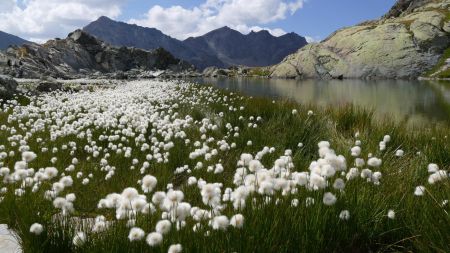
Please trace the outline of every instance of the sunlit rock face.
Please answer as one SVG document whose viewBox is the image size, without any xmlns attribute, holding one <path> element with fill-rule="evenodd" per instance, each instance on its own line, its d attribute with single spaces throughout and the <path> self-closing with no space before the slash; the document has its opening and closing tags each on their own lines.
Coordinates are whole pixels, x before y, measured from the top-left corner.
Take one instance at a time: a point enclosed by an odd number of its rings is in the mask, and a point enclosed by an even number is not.
<svg viewBox="0 0 450 253">
<path fill-rule="evenodd" d="M 68 35 L 67 39 L 59 39 L 51 40 L 41 45 L 32 44 L 19 47 L 10 47 L 0 57 L 0 73 L 8 74 L 15 77 L 32 78 L 39 78 L 43 76 L 51 76 L 57 78 L 70 78 L 82 76 L 95 72 L 108 73 L 138 69 L 145 71 L 151 70 L 164 69 L 183 70 L 192 68 L 192 66 L 183 61 L 179 60 L 163 49 L 157 49 L 149 51 L 133 48 L 111 46 L 80 30 L 76 30 Z"/>
<path fill-rule="evenodd" d="M 308 45 L 295 53 L 285 58 L 282 62 L 271 69 L 271 77 L 294 78 L 320 78 L 324 79 L 337 78 L 354 78 L 375 79 L 379 78 L 402 79 L 417 78 L 437 64 L 441 56 L 450 44 L 449 24 L 450 0 L 430 1 L 413 1 L 400 1 L 393 7 L 389 13 L 379 20 L 365 22 L 355 26 L 338 30 L 320 43 Z"/>
</svg>

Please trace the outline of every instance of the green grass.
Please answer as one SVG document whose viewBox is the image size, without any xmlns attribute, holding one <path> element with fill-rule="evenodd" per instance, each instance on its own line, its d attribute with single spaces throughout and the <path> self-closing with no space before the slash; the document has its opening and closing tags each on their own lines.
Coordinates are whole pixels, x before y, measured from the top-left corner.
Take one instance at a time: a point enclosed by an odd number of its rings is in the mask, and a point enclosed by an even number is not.
<svg viewBox="0 0 450 253">
<path fill-rule="evenodd" d="M 116 174 L 110 181 L 104 181 L 104 173 L 99 170 L 99 158 L 92 158 L 89 162 L 83 147 L 88 144 L 87 140 L 69 136 L 50 143 L 48 130 L 29 139 L 30 148 L 38 153 L 38 158 L 29 165 L 34 168 L 46 167 L 51 156 L 58 156 L 57 168 L 61 171 L 71 163 L 72 156 L 60 147 L 72 141 L 77 142 L 77 150 L 74 155 L 80 162 L 75 172 L 66 173 L 74 178 L 75 183 L 61 194 L 76 193 L 75 212 L 71 217 L 56 221 L 59 211 L 54 208 L 51 202 L 42 198 L 44 192 L 52 187 L 50 183 L 45 183 L 36 194 L 29 191 L 21 198 L 14 196 L 14 191 L 19 185 L 0 182 L 0 186 L 8 189 L 0 206 L 0 223 L 4 223 L 17 234 L 24 252 L 166 252 L 169 245 L 175 243 L 183 244 L 183 252 L 450 252 L 450 206 L 440 206 L 442 200 L 450 198 L 450 183 L 448 179 L 434 185 L 427 184 L 427 164 L 436 163 L 443 169 L 450 170 L 450 158 L 449 125 L 416 129 L 388 120 L 374 121 L 373 112 L 350 105 L 338 108 L 321 108 L 301 105 L 288 101 L 272 101 L 268 99 L 243 97 L 217 90 L 218 97 L 228 96 L 233 99 L 229 103 L 237 107 L 244 106 L 245 110 L 225 114 L 222 119 L 216 115 L 221 112 L 227 112 L 228 106 L 216 100 L 208 103 L 206 96 L 199 105 L 186 104 L 182 99 L 174 99 L 179 105 L 179 119 L 190 114 L 196 121 L 208 117 L 219 123 L 219 130 L 207 133 L 218 141 L 227 135 L 226 122 L 241 129 L 239 137 L 229 140 L 237 144 L 237 148 L 220 153 L 205 165 L 221 162 L 226 170 L 218 175 L 195 169 L 191 175 L 209 182 L 221 182 L 225 187 L 233 187 L 232 180 L 241 153 L 256 153 L 266 146 L 275 147 L 277 151 L 264 157 L 262 161 L 267 168 L 271 168 L 275 160 L 284 153 L 284 149 L 291 149 L 296 171 L 307 171 L 311 161 L 318 159 L 317 142 L 328 139 L 336 153 L 345 156 L 349 168 L 353 160 L 349 151 L 357 139 L 362 141 L 363 158 L 370 153 L 382 159 L 383 163 L 379 169 L 383 175 L 380 185 L 371 184 L 360 178 L 348 182 L 343 192 L 333 191 L 339 199 L 334 206 L 326 206 L 321 203 L 324 190 L 309 191 L 301 187 L 297 193 L 286 196 L 274 195 L 280 202 L 264 204 L 263 197 L 256 194 L 248 200 L 247 207 L 240 211 L 246 219 L 243 229 L 230 228 L 226 231 L 214 231 L 205 223 L 200 232 L 192 232 L 193 221 L 188 219 L 186 227 L 178 232 L 173 227 L 160 247 L 151 248 L 144 242 L 129 242 L 127 238 L 129 230 L 125 225 L 126 221 L 116 221 L 106 232 L 95 234 L 86 226 L 79 226 L 73 217 L 93 218 L 102 213 L 110 222 L 115 220 L 114 210 L 96 208 L 98 201 L 113 192 L 120 192 L 127 187 L 140 187 L 136 183 L 141 177 L 139 169 L 129 170 L 131 159 L 112 154 L 109 163 L 117 167 Z M 187 164 L 191 168 L 202 159 L 191 160 L 187 157 L 192 148 L 185 145 L 183 141 L 175 139 L 175 147 L 170 150 L 169 163 L 152 163 L 148 172 L 158 178 L 157 190 L 165 190 L 166 183 L 172 183 L 184 192 L 186 200 L 193 206 L 204 207 L 197 187 L 185 185 L 188 175 L 173 175 L 173 169 Z M 154 215 L 137 215 L 136 225 L 148 232 L 152 232 L 162 213 L 159 209 Z M 72 246 L 72 238 L 78 229 L 87 232 L 87 242 L 81 247 Z M 141 162 L 145 160 L 145 154 L 136 147 L 133 139 L 125 142 L 133 149 L 132 156 Z M 75 176 L 78 171 L 95 175 L 86 187 Z M 29 228 L 35 222 L 43 224 L 46 230 L 38 236 L 29 233 Z M 392 135 L 392 139 L 384 152 L 378 151 L 378 144 L 386 134 Z M 184 130 L 192 141 L 199 139 L 201 135 L 196 127 Z M 414 188 L 419 185 L 426 185 L 427 193 L 421 197 L 413 196 Z M 263 120 L 254 128 L 247 128 L 248 118 L 261 116 Z M 4 166 L 13 168 L 15 161 L 20 160 L 20 155 L 17 151 L 15 156 L 6 158 Z M 94 141 L 102 134 L 113 133 L 115 129 L 97 130 L 92 132 Z M 37 152 L 44 146 L 60 148 L 56 154 Z M 0 131 L 0 139 L 7 150 L 12 149 L 5 139 L 9 136 L 5 131 Z M 338 215 L 344 209 L 349 210 L 351 215 L 348 221 L 339 220 Z M 229 217 L 238 212 L 228 205 L 222 213 Z M 194 87 L 185 95 L 196 95 L 206 87 Z M 8 113 L 0 113 L 0 125 L 7 124 Z M 306 197 L 313 197 L 316 203 L 309 207 L 304 206 Z M 389 209 L 396 210 L 396 219 L 390 220 L 386 216 Z M 395 157 L 395 151 L 399 148 L 405 150 L 405 157 Z M 290 205 L 293 198 L 299 199 L 300 203 L 296 208 Z M 96 145 L 107 148 L 107 141 L 98 141 Z M 36 137 L 44 138 L 44 143 L 36 143 Z M 252 146 L 246 146 L 248 140 L 254 141 Z M 357 131 L 361 134 L 359 138 L 353 137 Z M 292 109 L 298 110 L 298 114 L 292 115 Z M 299 142 L 304 144 L 303 148 L 296 147 Z M 315 114 L 308 116 L 308 110 L 312 110 Z M 210 232 L 210 236 L 203 236 L 206 231 Z"/>
<path fill-rule="evenodd" d="M 431 77 L 430 76 L 440 70 L 445 64 L 446 60 L 450 58 L 450 48 L 447 48 L 443 53 L 443 54 L 437 64 L 431 69 L 427 72 L 426 72 L 425 76 Z M 441 78 L 449 78 L 450 76 L 450 70 L 446 70 L 446 71 L 439 72 L 436 77 Z"/>
<path fill-rule="evenodd" d="M 267 68 L 252 68 L 250 71 L 249 75 L 252 76 L 268 77 L 270 74 L 270 70 Z"/>
</svg>

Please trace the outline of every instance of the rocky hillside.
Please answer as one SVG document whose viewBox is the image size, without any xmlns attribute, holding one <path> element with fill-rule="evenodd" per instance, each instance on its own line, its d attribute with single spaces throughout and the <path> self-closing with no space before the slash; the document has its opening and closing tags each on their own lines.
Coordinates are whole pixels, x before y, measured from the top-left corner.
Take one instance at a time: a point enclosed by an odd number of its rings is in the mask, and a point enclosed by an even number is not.
<svg viewBox="0 0 450 253">
<path fill-rule="evenodd" d="M 366 22 L 355 26 L 338 30 L 320 43 L 308 45 L 287 57 L 279 64 L 271 67 L 271 77 L 290 78 L 363 78 L 367 79 L 386 78 L 393 79 L 408 78 L 416 78 L 430 71 L 435 65 L 446 61 L 442 58 L 446 49 L 450 47 L 450 0 L 399 0 L 385 16 L 378 20 Z"/>
<path fill-rule="evenodd" d="M 141 49 L 111 46 L 80 30 L 78 30 L 68 35 L 67 39 L 59 40 L 51 40 L 42 45 L 24 45 L 20 47 L 11 47 L 7 49 L 5 53 L 0 53 L 0 73 L 10 75 L 15 77 L 32 78 L 39 78 L 43 76 L 50 76 L 56 78 L 69 78 L 83 77 L 96 73 L 112 73 L 123 72 L 132 70 L 143 71 L 167 69 L 174 71 L 181 71 L 194 68 L 191 65 L 179 60 L 163 49 L 157 49 L 150 51 L 146 51 Z"/>
<path fill-rule="evenodd" d="M 245 36 L 239 32 L 226 27 L 221 28 L 210 32 L 202 36 L 189 38 L 183 41 L 178 40 L 164 34 L 160 31 L 156 29 L 142 27 L 112 20 L 106 17 L 102 17 L 97 20 L 84 27 L 83 30 L 113 45 L 126 46 L 131 46 L 146 49 L 154 49 L 160 47 L 164 48 L 180 59 L 183 59 L 193 64 L 199 69 L 203 69 L 210 66 L 225 68 L 233 65 L 262 66 L 272 65 L 279 62 L 285 57 L 307 44 L 306 39 L 294 33 L 278 37 L 273 36 L 266 31 L 253 32 Z"/>
<path fill-rule="evenodd" d="M 31 42 L 25 40 L 17 36 L 7 33 L 0 31 L 0 50 L 2 50 L 6 49 L 10 46 L 12 45 L 16 45 L 20 46 L 24 44 L 31 44 Z"/>
</svg>

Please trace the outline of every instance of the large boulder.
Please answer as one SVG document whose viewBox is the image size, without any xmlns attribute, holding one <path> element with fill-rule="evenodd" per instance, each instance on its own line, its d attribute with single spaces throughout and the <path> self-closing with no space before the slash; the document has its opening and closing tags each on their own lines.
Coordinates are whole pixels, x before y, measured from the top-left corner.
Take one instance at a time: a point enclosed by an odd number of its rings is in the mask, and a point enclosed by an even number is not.
<svg viewBox="0 0 450 253">
<path fill-rule="evenodd" d="M 17 91 L 17 89 L 18 83 L 12 78 L 10 76 L 0 75 L 0 99 L 8 99 L 12 97 Z"/>
<path fill-rule="evenodd" d="M 400 79 L 416 78 L 436 65 L 444 51 L 450 46 L 449 22 L 448 18 L 450 14 L 450 0 L 432 1 L 414 1 L 410 0 L 398 5 L 386 18 L 339 30 L 320 43 L 311 44 L 301 49 L 296 53 L 287 57 L 279 64 L 271 68 L 271 77 L 290 78 L 319 78 L 323 79 L 338 78 L 352 78 L 375 79 L 379 78 Z M 400 15 L 395 10 L 403 11 Z"/>
<path fill-rule="evenodd" d="M 36 90 L 40 92 L 49 92 L 53 91 L 62 90 L 63 87 L 61 83 L 54 81 L 42 81 L 37 85 Z"/>
</svg>

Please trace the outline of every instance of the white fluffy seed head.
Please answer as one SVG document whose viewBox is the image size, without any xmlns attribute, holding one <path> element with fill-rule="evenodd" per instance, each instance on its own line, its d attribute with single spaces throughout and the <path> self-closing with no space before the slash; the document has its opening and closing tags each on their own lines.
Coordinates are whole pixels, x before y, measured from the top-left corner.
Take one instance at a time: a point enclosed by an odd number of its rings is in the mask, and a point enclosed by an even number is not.
<svg viewBox="0 0 450 253">
<path fill-rule="evenodd" d="M 387 215 L 389 219 L 395 219 L 395 211 L 391 209 L 389 210 L 388 211 Z"/>
<path fill-rule="evenodd" d="M 142 189 L 145 193 L 149 193 L 149 192 L 153 191 L 157 184 L 157 178 L 151 175 L 146 175 L 142 180 Z"/>
<path fill-rule="evenodd" d="M 26 151 L 22 153 L 22 160 L 28 163 L 34 160 L 37 156 L 34 152 L 28 151 Z"/>
<path fill-rule="evenodd" d="M 229 224 L 229 221 L 227 217 L 223 215 L 214 217 L 212 222 L 212 226 L 214 230 L 226 230 Z"/>
<path fill-rule="evenodd" d="M 138 241 L 143 239 L 145 235 L 145 233 L 141 228 L 135 227 L 131 229 L 129 233 L 128 238 L 131 241 Z"/>
<path fill-rule="evenodd" d="M 162 242 L 163 238 L 162 234 L 161 234 L 157 232 L 153 232 L 149 234 L 148 234 L 146 238 L 146 241 L 148 245 L 152 247 L 155 246 L 159 245 Z"/>
<path fill-rule="evenodd" d="M 348 210 L 344 210 L 340 212 L 339 217 L 341 220 L 349 220 L 350 218 L 350 212 Z"/>
<path fill-rule="evenodd" d="M 369 158 L 367 164 L 372 167 L 377 167 L 381 166 L 382 162 L 382 160 L 378 158 L 374 157 L 370 157 L 372 158 Z"/>
<path fill-rule="evenodd" d="M 155 227 L 156 232 L 157 232 L 163 235 L 168 233 L 169 232 L 171 228 L 171 224 L 169 220 L 160 220 L 156 225 L 156 229 Z"/>
<path fill-rule="evenodd" d="M 30 229 L 30 233 L 32 233 L 36 235 L 40 235 L 43 231 L 43 227 L 42 225 L 38 223 L 35 223 L 31 225 Z"/>
<path fill-rule="evenodd" d="M 180 253 L 182 252 L 182 248 L 181 244 L 174 244 L 170 246 L 168 250 L 168 253 Z"/>
<path fill-rule="evenodd" d="M 333 194 L 330 192 L 326 192 L 323 197 L 323 203 L 328 206 L 334 205 L 337 199 L 334 194 Z"/>
<path fill-rule="evenodd" d="M 242 228 L 244 224 L 244 216 L 241 214 L 237 214 L 233 216 L 232 217 L 230 221 L 230 225 L 236 228 Z"/>
<path fill-rule="evenodd" d="M 417 186 L 415 189 L 414 194 L 417 196 L 423 196 L 425 193 L 425 187 L 423 186 Z"/>
</svg>

